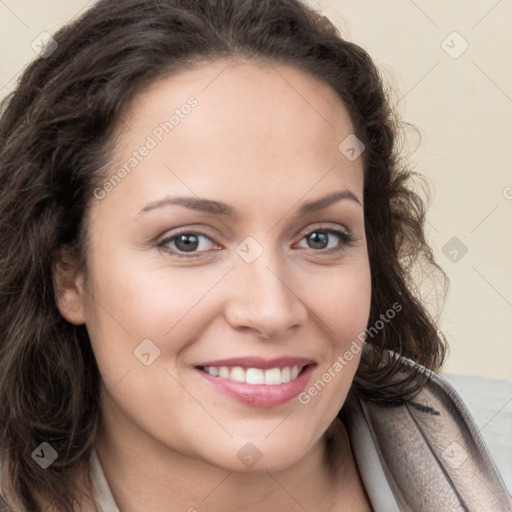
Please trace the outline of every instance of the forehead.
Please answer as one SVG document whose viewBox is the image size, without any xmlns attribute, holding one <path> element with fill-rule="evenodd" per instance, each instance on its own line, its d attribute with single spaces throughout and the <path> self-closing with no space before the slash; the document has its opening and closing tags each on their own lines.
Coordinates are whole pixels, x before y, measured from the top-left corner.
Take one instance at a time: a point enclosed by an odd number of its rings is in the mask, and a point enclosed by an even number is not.
<svg viewBox="0 0 512 512">
<path fill-rule="evenodd" d="M 362 160 L 349 161 L 337 147 L 354 132 L 350 117 L 339 96 L 328 84 L 293 66 L 272 63 L 225 60 L 199 65 L 155 82 L 138 94 L 126 109 L 118 133 L 114 160 L 108 171 L 110 175 L 131 160 L 134 165 L 112 195 L 137 206 L 143 200 L 155 200 L 166 191 L 208 196 L 223 196 L 227 203 L 236 184 L 240 197 L 285 193 L 298 198 L 318 185 L 323 191 L 348 187 L 362 190 Z M 151 147 L 142 157 L 133 155 L 144 146 Z"/>
<path fill-rule="evenodd" d="M 354 131 L 350 117 L 338 94 L 324 81 L 294 66 L 274 63 L 268 61 L 220 60 L 214 62 L 198 64 L 193 67 L 154 82 L 147 87 L 127 106 L 123 120 L 133 127 L 139 126 L 148 129 L 147 122 L 162 122 L 191 96 L 195 97 L 200 105 L 192 119 L 186 124 L 197 128 L 199 124 L 206 130 L 238 126 L 245 132 L 255 128 L 260 136 L 266 132 L 270 135 L 300 116 L 304 122 L 294 126 L 294 134 L 329 131 L 343 135 Z"/>
</svg>

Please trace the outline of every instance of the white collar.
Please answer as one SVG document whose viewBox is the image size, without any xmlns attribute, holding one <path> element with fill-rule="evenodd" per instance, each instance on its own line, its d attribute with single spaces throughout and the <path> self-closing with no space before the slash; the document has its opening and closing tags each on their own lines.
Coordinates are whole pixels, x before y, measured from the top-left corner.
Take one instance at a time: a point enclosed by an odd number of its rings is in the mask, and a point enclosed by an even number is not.
<svg viewBox="0 0 512 512">
<path fill-rule="evenodd" d="M 96 500 L 96 506 L 99 512 L 120 512 L 118 507 L 115 501 L 95 449 L 94 446 L 90 458 L 90 468 L 93 487 Z"/>
</svg>

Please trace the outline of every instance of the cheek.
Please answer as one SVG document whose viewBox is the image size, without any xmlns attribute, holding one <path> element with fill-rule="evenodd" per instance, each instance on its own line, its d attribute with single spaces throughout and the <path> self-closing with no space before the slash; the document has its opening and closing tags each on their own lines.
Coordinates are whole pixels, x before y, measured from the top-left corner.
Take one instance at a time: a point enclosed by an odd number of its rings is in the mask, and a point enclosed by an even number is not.
<svg viewBox="0 0 512 512">
<path fill-rule="evenodd" d="M 172 268 L 148 264 L 142 256 L 128 258 L 122 253 L 109 252 L 108 258 L 99 252 L 91 260 L 91 267 L 94 271 L 92 293 L 89 301 L 87 327 L 99 369 L 107 389 L 113 387 L 130 372 L 128 380 L 132 383 L 140 378 L 139 389 L 145 389 L 148 384 L 147 376 L 152 374 L 152 379 L 166 367 L 175 375 L 179 375 L 183 364 L 182 354 L 186 354 L 188 347 L 198 340 L 219 312 L 214 288 L 227 269 L 214 268 Z M 169 386 L 169 376 L 163 373 L 163 382 L 152 382 L 155 388 Z M 150 367 L 143 366 L 149 362 Z"/>
<path fill-rule="evenodd" d="M 334 272 L 330 279 L 322 282 L 329 284 L 324 289 L 316 288 L 314 293 L 315 309 L 310 318 L 317 318 L 316 323 L 325 334 L 321 361 L 314 375 L 303 392 L 297 397 L 305 422 L 316 432 L 324 432 L 342 407 L 353 381 L 361 357 L 363 336 L 367 325 L 370 311 L 371 291 L 371 280 L 369 266 L 363 258 L 356 263 Z"/>
<path fill-rule="evenodd" d="M 316 308 L 314 312 L 326 329 L 326 334 L 340 350 L 366 329 L 370 312 L 371 292 L 371 279 L 369 265 L 366 259 L 362 258 L 353 264 L 334 270 L 330 274 L 326 274 L 321 281 L 323 286 L 314 286 L 312 296 L 312 303 Z"/>
<path fill-rule="evenodd" d="M 98 310 L 104 329 L 111 328 L 114 323 L 124 329 L 124 336 L 129 333 L 131 339 L 162 338 L 176 327 L 193 310 L 199 309 L 202 301 L 219 278 L 220 272 L 202 272 L 196 269 L 174 269 L 150 267 L 142 258 L 112 258 L 107 262 L 96 266 L 94 291 L 92 299 L 92 308 Z"/>
</svg>

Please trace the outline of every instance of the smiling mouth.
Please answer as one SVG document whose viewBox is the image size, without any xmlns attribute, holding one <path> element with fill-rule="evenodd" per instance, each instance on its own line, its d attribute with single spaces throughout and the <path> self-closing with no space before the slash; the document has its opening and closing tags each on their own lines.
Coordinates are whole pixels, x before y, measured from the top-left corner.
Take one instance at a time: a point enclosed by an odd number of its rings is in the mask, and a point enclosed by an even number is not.
<svg viewBox="0 0 512 512">
<path fill-rule="evenodd" d="M 278 367 L 266 369 L 254 368 L 243 368 L 240 366 L 229 367 L 225 366 L 210 366 L 199 367 L 197 368 L 213 377 L 217 377 L 237 382 L 253 385 L 261 385 L 276 386 L 293 381 L 298 377 L 307 365 L 300 366 L 294 365 L 295 366 Z"/>
</svg>

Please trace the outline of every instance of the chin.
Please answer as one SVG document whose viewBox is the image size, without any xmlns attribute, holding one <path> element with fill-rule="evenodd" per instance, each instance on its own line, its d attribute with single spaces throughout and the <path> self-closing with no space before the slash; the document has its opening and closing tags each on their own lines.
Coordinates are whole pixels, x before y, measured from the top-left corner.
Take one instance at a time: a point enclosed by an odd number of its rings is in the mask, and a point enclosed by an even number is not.
<svg viewBox="0 0 512 512">
<path fill-rule="evenodd" d="M 217 446 L 216 450 L 207 454 L 203 452 L 204 460 L 227 471 L 242 473 L 277 472 L 288 468 L 300 462 L 308 453 L 316 442 L 310 437 L 293 435 L 283 430 L 281 433 L 274 432 L 267 437 L 252 438 L 246 435 L 230 440 L 223 450 L 221 442 L 212 442 L 211 446 Z"/>
</svg>

